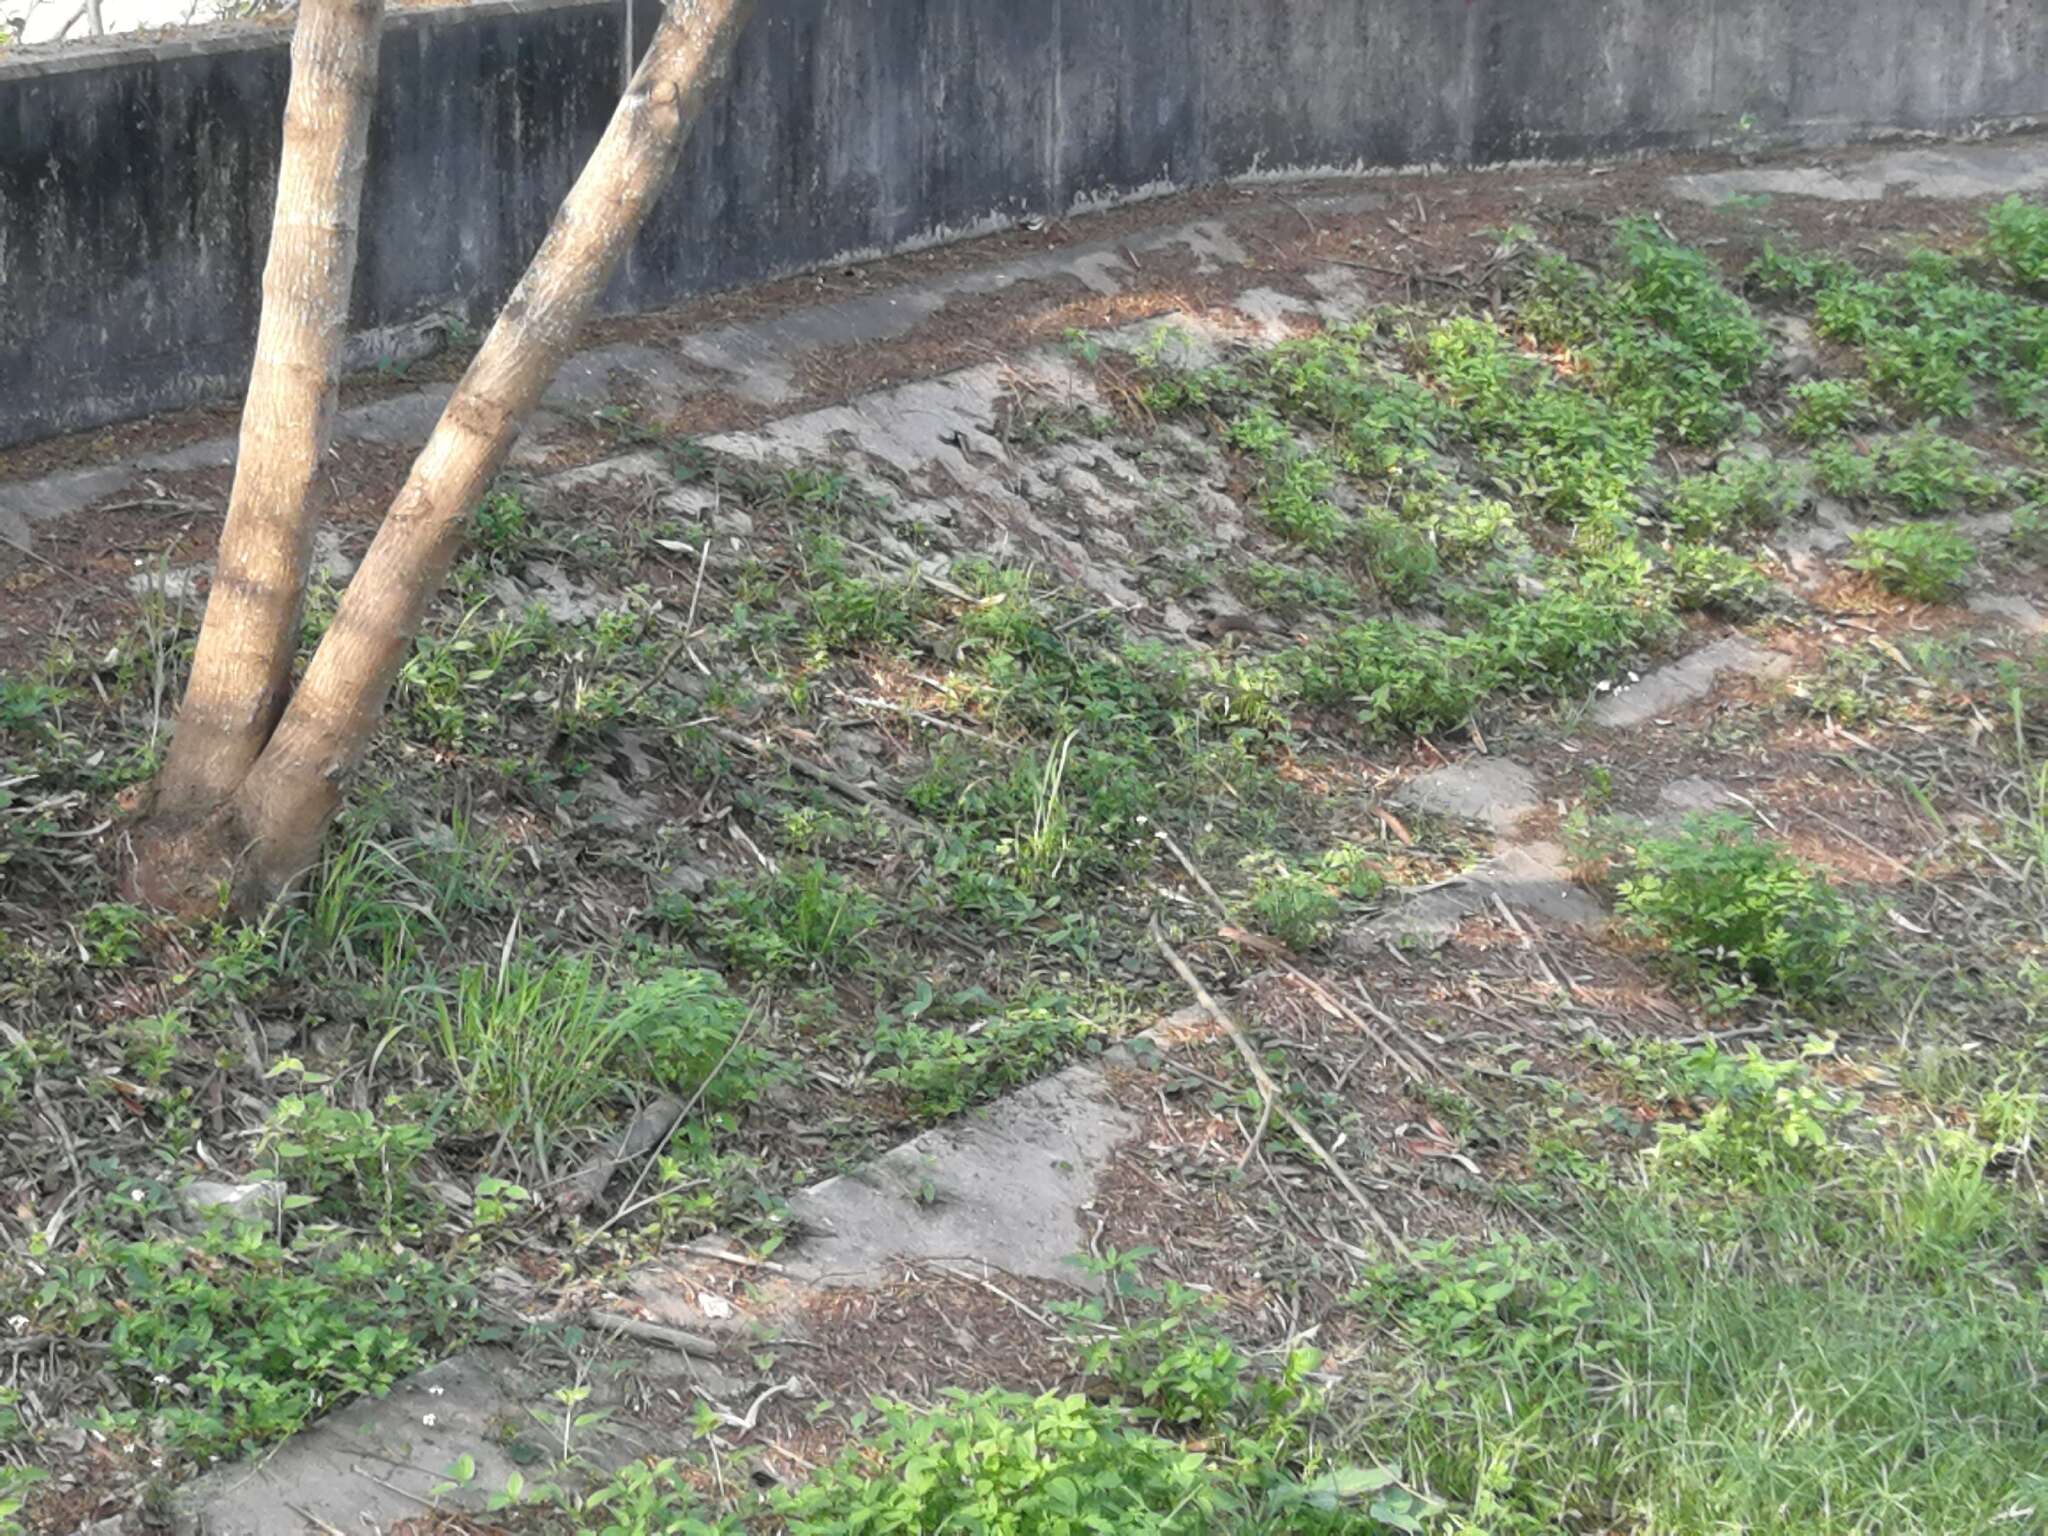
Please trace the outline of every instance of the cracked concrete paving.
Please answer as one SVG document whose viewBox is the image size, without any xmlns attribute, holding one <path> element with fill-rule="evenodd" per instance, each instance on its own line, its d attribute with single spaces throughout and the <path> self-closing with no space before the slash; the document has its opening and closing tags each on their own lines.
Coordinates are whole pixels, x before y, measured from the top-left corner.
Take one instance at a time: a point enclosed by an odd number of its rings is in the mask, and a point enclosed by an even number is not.
<svg viewBox="0 0 2048 1536">
<path fill-rule="evenodd" d="M 938 279 L 699 332 L 667 347 L 628 343 L 586 349 L 567 360 L 514 449 L 513 466 L 536 464 L 563 432 L 616 395 L 615 378 L 631 377 L 634 397 L 655 408 L 672 408 L 693 396 L 722 389 L 768 406 L 788 403 L 801 393 L 795 382 L 804 359 L 827 349 L 899 341 L 955 301 L 996 293 L 1023 283 L 1068 278 L 1092 292 L 1116 296 L 1143 275 L 1142 256 L 1178 248 L 1194 255 L 1198 273 L 1250 267 L 1253 258 L 1231 232 L 1228 218 L 1210 217 L 1098 242 L 1021 256 Z M 35 526 L 84 510 L 148 474 L 232 465 L 236 445 L 232 437 L 221 437 L 112 464 L 0 484 L 0 538 L 29 546 Z M 434 384 L 346 409 L 337 416 L 332 439 L 404 447 L 423 444 L 453 391 L 449 384 Z M 1382 205 L 1386 194 L 1369 189 L 1306 198 L 1305 207 L 1334 215 Z M 1343 273 L 1335 268 L 1326 281 L 1341 288 Z"/>
<path fill-rule="evenodd" d="M 1137 1130 L 1137 1122 L 1113 1102 L 1098 1066 L 1079 1065 L 1009 1095 L 990 1107 L 903 1144 L 859 1169 L 812 1187 L 789 1202 L 803 1233 L 783 1262 L 795 1277 L 837 1286 L 878 1284 L 894 1259 L 972 1258 L 1009 1274 L 1095 1288 L 1070 1262 L 1088 1246 L 1079 1213 L 1092 1201 L 1098 1172 L 1116 1146 Z"/>
<path fill-rule="evenodd" d="M 959 1261 L 1088 1290 L 1099 1285 L 1069 1261 L 1089 1246 L 1082 1219 L 1112 1152 L 1139 1129 L 1137 1120 L 1114 1103 L 1099 1065 L 1085 1062 L 896 1147 L 853 1172 L 823 1181 L 789 1200 L 799 1233 L 777 1256 L 787 1278 L 798 1284 L 864 1288 L 884 1283 L 899 1261 Z M 520 1436 L 540 1437 L 532 1411 L 559 1413 L 550 1394 L 568 1379 L 503 1346 L 465 1351 L 408 1378 L 385 1397 L 352 1403 L 258 1460 L 217 1470 L 181 1491 L 179 1528 L 193 1536 L 270 1536 L 292 1525 L 277 1513 L 286 1508 L 308 1528 L 374 1529 L 418 1512 L 435 1498 L 453 1507 L 475 1507 L 536 1455 L 521 1451 Z M 754 1336 L 772 1340 L 779 1320 L 773 1312 L 747 1320 L 753 1334 L 708 1326 L 693 1286 L 660 1261 L 638 1268 L 625 1282 L 626 1309 L 665 1327 L 732 1336 L 737 1359 Z M 621 1379 L 596 1372 L 594 1405 L 615 1410 L 600 1428 L 579 1438 L 578 1455 L 591 1466 L 613 1467 L 661 1447 L 622 1402 Z M 729 1400 L 748 1385 L 690 1354 L 673 1351 L 642 1368 L 687 1396 L 694 1388 Z M 475 1459 L 475 1475 L 462 1486 L 433 1494 L 449 1466 L 465 1453 Z"/>
<path fill-rule="evenodd" d="M 2038 635 L 2048 631 L 2048 620 L 2032 602 L 2020 595 L 1979 592 L 1970 595 L 1965 602 L 1969 610 L 1980 615 L 2002 618 L 2028 635 Z"/>
</svg>

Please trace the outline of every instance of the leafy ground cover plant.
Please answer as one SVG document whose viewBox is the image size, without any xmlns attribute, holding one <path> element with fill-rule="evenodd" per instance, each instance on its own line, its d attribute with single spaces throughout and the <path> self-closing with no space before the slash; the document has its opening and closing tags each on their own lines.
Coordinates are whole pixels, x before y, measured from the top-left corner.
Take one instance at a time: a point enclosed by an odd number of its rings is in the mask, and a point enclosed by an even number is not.
<svg viewBox="0 0 2048 1536">
<path fill-rule="evenodd" d="M 1809 1005 L 1838 996 L 1858 927 L 1847 903 L 1814 871 L 1761 836 L 1743 819 L 1724 812 L 1687 818 L 1678 834 L 1643 838 L 1630 850 L 1628 874 L 1617 886 L 1618 909 L 1637 931 L 1662 943 L 1671 954 L 1700 973 L 1743 990 L 1752 988 Z"/>
<path fill-rule="evenodd" d="M 1921 602 L 1941 602 L 1953 597 L 1962 586 L 1977 555 L 1973 543 L 1950 524 L 1926 523 L 1856 531 L 1847 564 L 1874 577 L 1887 591 Z"/>
</svg>

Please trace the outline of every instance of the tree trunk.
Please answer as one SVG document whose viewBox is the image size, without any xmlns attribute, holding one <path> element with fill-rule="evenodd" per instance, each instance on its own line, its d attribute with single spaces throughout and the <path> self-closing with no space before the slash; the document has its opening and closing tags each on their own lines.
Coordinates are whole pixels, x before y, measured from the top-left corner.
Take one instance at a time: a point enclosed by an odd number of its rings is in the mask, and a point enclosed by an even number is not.
<svg viewBox="0 0 2048 1536">
<path fill-rule="evenodd" d="M 521 427 L 572 346 L 578 331 L 671 175 L 681 148 L 706 99 L 728 70 L 736 40 L 756 0 L 673 0 L 597 148 L 559 211 L 542 246 L 459 384 L 343 598 L 339 611 L 265 748 L 221 815 L 179 854 L 221 871 L 220 858 L 232 859 L 236 905 L 246 910 L 275 896 L 312 863 L 344 780 L 366 749 L 414 634 L 460 548 L 467 518 L 497 473 Z"/>
<path fill-rule="evenodd" d="M 351 297 L 368 125 L 375 90 L 383 0 L 304 0 L 291 45 L 292 70 L 260 323 L 228 512 L 194 664 L 157 792 L 157 812 L 172 819 L 208 812 L 234 790 L 258 758 L 288 700 L 313 532 L 312 488 L 329 433 Z"/>
</svg>

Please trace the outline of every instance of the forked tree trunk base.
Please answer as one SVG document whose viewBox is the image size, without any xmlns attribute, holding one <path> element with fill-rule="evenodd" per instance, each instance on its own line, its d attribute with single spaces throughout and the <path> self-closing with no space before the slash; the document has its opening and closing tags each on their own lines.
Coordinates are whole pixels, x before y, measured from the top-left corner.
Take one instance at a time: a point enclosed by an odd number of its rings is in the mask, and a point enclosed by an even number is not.
<svg viewBox="0 0 2048 1536">
<path fill-rule="evenodd" d="M 243 447 L 219 570 L 155 808 L 131 833 L 126 885 L 135 899 L 175 913 L 260 915 L 312 865 L 344 780 L 366 749 L 408 648 L 461 543 L 465 519 L 483 495 L 669 177 L 690 129 L 730 70 L 736 40 L 757 0 L 673 0 L 597 145 L 416 460 L 289 701 L 277 712 L 289 676 L 308 546 L 305 490 L 319 458 L 346 309 L 362 139 L 382 0 L 317 0 L 300 19 L 287 121 L 287 163 L 319 171 L 299 198 L 281 191 Z M 275 447 L 278 474 L 254 477 L 256 447 Z M 331 217 L 291 223 L 286 214 L 324 208 Z M 277 243 L 288 232 L 306 236 L 304 251 Z"/>
<path fill-rule="evenodd" d="M 184 919 L 203 920 L 228 912 L 247 920 L 259 918 L 286 892 L 311 861 L 317 849 L 317 831 L 308 846 L 285 849 L 253 832 L 233 801 L 207 811 L 156 812 L 143 817 L 128 831 L 121 880 L 122 898 Z"/>
</svg>

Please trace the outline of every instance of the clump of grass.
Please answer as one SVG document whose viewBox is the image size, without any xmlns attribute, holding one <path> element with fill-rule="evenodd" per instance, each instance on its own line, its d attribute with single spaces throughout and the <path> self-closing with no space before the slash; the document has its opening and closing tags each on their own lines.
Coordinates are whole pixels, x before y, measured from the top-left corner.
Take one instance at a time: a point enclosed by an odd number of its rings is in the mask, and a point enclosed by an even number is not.
<svg viewBox="0 0 2048 1536">
<path fill-rule="evenodd" d="M 1744 991 L 1754 989 L 1810 1006 L 1837 997 L 1860 930 L 1852 909 L 1820 874 L 1758 834 L 1746 821 L 1727 813 L 1689 817 L 1676 835 L 1645 838 L 1631 850 L 1628 876 L 1618 884 L 1618 908 L 1632 930 L 1657 941 L 1691 970 Z"/>
<path fill-rule="evenodd" d="M 1860 530 L 1852 536 L 1852 551 L 1846 562 L 1851 568 L 1873 576 L 1888 592 L 1920 602 L 1942 602 L 1958 593 L 1976 556 L 1974 544 L 1951 525 L 1944 523 L 1926 523 Z"/>
<path fill-rule="evenodd" d="M 1226 1336 L 1191 1291 L 1138 1284 L 1120 1253 L 1099 1263 L 1119 1299 L 1116 1325 L 1098 1302 L 1067 1307 L 1078 1340 L 1077 1363 L 1096 1386 L 1088 1395 L 1026 1397 L 1015 1393 L 949 1391 L 935 1408 L 880 1404 L 875 1429 L 798 1491 L 770 1496 L 778 1527 L 800 1536 L 852 1531 L 971 1531 L 990 1536 L 1051 1536 L 1090 1529 L 1139 1536 L 1194 1536 L 1223 1530 L 1294 1536 L 1362 1529 L 1418 1536 L 1437 1509 L 1432 1499 L 1407 1487 L 1400 1468 L 1364 1454 L 1354 1461 L 1333 1453 L 1322 1437 L 1323 1396 L 1311 1382 L 1321 1357 L 1308 1347 L 1289 1349 L 1266 1371 Z"/>
<path fill-rule="evenodd" d="M 1651 582 L 1646 559 L 1632 543 L 1565 573 L 1534 599 L 1500 606 L 1478 635 L 1486 668 L 1496 685 L 1538 696 L 1557 697 L 1581 693 L 1612 675 L 1615 668 L 1661 636 L 1672 622 L 1669 609 Z"/>
<path fill-rule="evenodd" d="M 2031 1341 L 2048 1318 L 2040 1288 L 2022 1277 L 2005 1243 L 2029 1230 L 2009 1189 L 1958 1159 L 1938 1178 L 1911 1162 L 1882 1162 L 1834 1191 L 1802 1169 L 1804 1146 L 1770 1174 L 1769 1200 L 1712 1205 L 1671 1192 L 1580 1201 L 1570 1245 L 1505 1241 L 1424 1249 L 1409 1263 L 1377 1268 L 1357 1298 L 1402 1347 L 1407 1385 L 1355 1426 L 1473 1529 L 1523 1536 L 1573 1529 L 1740 1530 L 1755 1536 L 1801 1536 L 1821 1530 L 1935 1533 L 1996 1529 L 2007 1511 L 2027 1505 L 2048 1445 L 2029 1387 Z M 1752 1126 L 1761 1136 L 1788 1120 L 1777 1095 L 1804 1078 L 1734 1090 L 1764 1107 Z M 1757 1155 L 1780 1162 L 1785 1151 L 1756 1140 Z M 1838 1158 L 1822 1158 L 1811 1172 L 1841 1169 Z M 1785 1434 L 1787 1411 L 1799 1411 L 1798 1433 Z"/>
<path fill-rule="evenodd" d="M 598 1106 L 622 1095 L 629 1081 L 696 1096 L 709 1108 L 740 1102 L 757 1091 L 760 1057 L 732 1052 L 745 1012 L 714 973 L 678 968 L 664 970 L 643 981 L 614 984 L 590 957 L 563 957 L 537 966 L 518 962 L 464 968 L 447 990 L 429 996 L 427 1029 L 432 1042 L 457 1079 L 460 1121 L 473 1127 L 550 1134 L 588 1123 Z"/>
<path fill-rule="evenodd" d="M 2014 548 L 2027 557 L 2038 560 L 2048 554 L 2048 506 L 2031 505 L 2014 511 L 2009 537 Z"/>
<path fill-rule="evenodd" d="M 1329 935 L 1342 911 L 1342 903 L 1326 884 L 1311 874 L 1282 870 L 1263 879 L 1255 886 L 1247 907 L 1259 930 L 1277 939 L 1299 953 L 1317 947 Z"/>
<path fill-rule="evenodd" d="M 1489 559 L 1510 555 L 1527 547 L 1513 507 L 1503 500 L 1450 494 L 1410 493 L 1403 501 L 1401 516 L 1405 522 L 1427 532 L 1445 561 L 1468 567 Z"/>
</svg>

